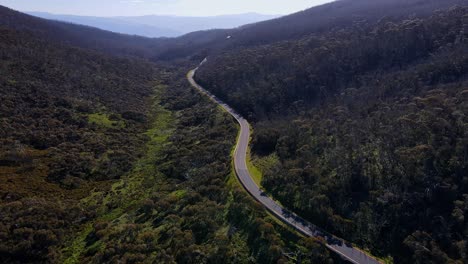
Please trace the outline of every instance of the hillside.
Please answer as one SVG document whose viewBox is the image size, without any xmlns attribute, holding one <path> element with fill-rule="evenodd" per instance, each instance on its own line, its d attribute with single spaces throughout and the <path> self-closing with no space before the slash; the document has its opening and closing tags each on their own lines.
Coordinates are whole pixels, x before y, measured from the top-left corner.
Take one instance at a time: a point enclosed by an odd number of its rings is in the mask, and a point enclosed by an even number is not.
<svg viewBox="0 0 468 264">
<path fill-rule="evenodd" d="M 148 100 L 153 92 L 153 83 L 157 78 L 157 69 L 149 64 L 139 61 L 111 57 L 104 55 L 38 39 L 27 32 L 20 32 L 0 26 L 0 56 L 2 60 L 0 82 L 0 178 L 0 212 L 2 219 L 0 226 L 0 259 L 4 263 L 35 260 L 39 263 L 46 258 L 54 260 L 56 252 L 52 248 L 61 243 L 71 229 L 92 216 L 93 212 L 83 208 L 78 201 L 94 190 L 106 189 L 109 182 L 120 178 L 131 170 L 133 164 L 143 152 L 146 139 L 141 133 L 145 130 L 151 104 Z"/>
<path fill-rule="evenodd" d="M 173 40 L 168 50 L 159 54 L 158 58 L 163 59 L 199 55 L 196 58 L 231 50 L 235 50 L 244 47 L 250 47 L 283 41 L 297 39 L 313 34 L 319 34 L 333 30 L 344 30 L 358 21 L 373 24 L 382 19 L 398 21 L 405 18 L 424 17 L 430 15 L 434 10 L 447 8 L 457 4 L 466 4 L 466 0 L 379 0 L 340 0 L 286 16 L 266 21 L 251 24 L 238 28 L 223 30 L 215 30 L 194 32 Z"/>
<path fill-rule="evenodd" d="M 326 32 L 334 28 L 346 28 L 356 21 L 364 21 L 371 23 L 381 20 L 382 18 L 398 20 L 410 16 L 420 17 L 430 15 L 433 11 L 437 9 L 450 7 L 456 4 L 462 4 L 467 2 L 464 0 L 449 0 L 445 1 L 433 0 L 356 0 L 339 0 L 334 2 L 311 8 L 303 11 L 279 18 L 247 26 L 239 30 L 235 30 L 229 33 L 233 36 L 236 45 L 255 45 L 275 42 L 277 41 L 295 39 L 314 33 Z"/>
<path fill-rule="evenodd" d="M 267 45 L 248 47 L 211 56 L 198 72 L 196 80 L 254 122 L 253 154 L 254 162 L 263 173 L 262 185 L 269 194 L 310 221 L 381 256 L 390 255 L 396 263 L 449 263 L 466 259 L 467 201 L 468 162 L 466 155 L 468 148 L 467 124 L 468 28 L 467 7 L 454 7 L 434 12 L 430 15 L 405 17 L 401 20 L 385 17 L 376 22 L 359 19 L 352 24 L 297 39 L 293 38 Z M 346 0 L 334 4 L 346 6 Z M 436 2 L 422 1 L 428 5 Z"/>
<path fill-rule="evenodd" d="M 68 23 L 43 19 L 21 13 L 2 6 L 0 6 L 0 26 L 22 31 L 28 31 L 36 37 L 49 41 L 58 42 L 68 45 L 78 47 L 95 50 L 113 55 L 129 56 L 143 58 L 151 58 L 160 43 L 164 43 L 164 40 L 152 40 L 147 38 L 114 33 L 95 28 Z"/>
</svg>

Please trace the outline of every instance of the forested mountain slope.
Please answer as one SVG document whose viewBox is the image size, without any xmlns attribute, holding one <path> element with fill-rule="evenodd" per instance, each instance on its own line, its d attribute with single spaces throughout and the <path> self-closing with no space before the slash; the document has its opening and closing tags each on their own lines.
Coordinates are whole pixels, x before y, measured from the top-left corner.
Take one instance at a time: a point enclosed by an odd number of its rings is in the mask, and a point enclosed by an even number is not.
<svg viewBox="0 0 468 264">
<path fill-rule="evenodd" d="M 428 17 L 417 17 L 400 20 L 382 18 L 376 23 L 360 20 L 344 27 L 272 44 L 246 48 L 211 56 L 198 72 L 196 80 L 254 122 L 253 151 L 264 174 L 262 184 L 269 193 L 287 207 L 328 230 L 369 249 L 377 255 L 391 254 L 396 263 L 447 263 L 466 260 L 467 253 L 468 179 L 468 103 L 468 10 L 466 6 L 437 11 Z M 435 2 L 420 0 L 421 4 Z"/>
<path fill-rule="evenodd" d="M 197 54 L 203 56 L 224 51 L 260 45 L 301 38 L 311 34 L 317 34 L 334 30 L 342 30 L 352 26 L 354 22 L 360 22 L 368 24 L 372 24 L 382 19 L 397 21 L 409 17 L 415 18 L 429 16 L 434 10 L 446 8 L 459 4 L 466 3 L 466 0 L 379 0 L 339 0 L 334 2 L 315 7 L 293 14 L 275 19 L 247 25 L 236 29 L 203 31 L 194 32 L 170 41 L 170 47 L 157 56 L 161 59 L 169 59 Z"/>
<path fill-rule="evenodd" d="M 456 8 L 449 12 L 440 12 L 426 19 L 408 19 L 396 23 L 383 20 L 376 25 L 360 22 L 356 22 L 346 30 L 334 30 L 321 34 L 314 34 L 299 40 L 294 40 L 228 52 L 212 57 L 204 66 L 198 75 L 199 81 L 218 93 L 221 97 L 226 98 L 247 115 L 253 113 L 259 118 L 268 113 L 277 115 L 295 111 L 293 103 L 299 100 L 308 105 L 320 104 L 324 100 L 335 96 L 345 89 L 365 85 L 367 75 L 384 74 L 391 73 L 425 63 L 437 64 L 442 60 L 454 60 L 454 71 L 439 73 L 431 79 L 429 85 L 443 81 L 458 80 L 463 73 L 457 66 L 456 62 L 465 59 L 463 51 L 466 34 L 466 25 L 465 8 Z M 239 94 L 248 92 L 250 96 L 246 98 L 239 98 Z"/>
<path fill-rule="evenodd" d="M 450 7 L 456 4 L 461 4 L 467 1 L 462 0 L 449 0 L 445 1 L 433 0 L 340 0 L 308 9 L 303 11 L 279 18 L 246 26 L 241 30 L 233 32 L 234 42 L 238 45 L 254 45 L 269 43 L 284 40 L 296 39 L 312 33 L 326 32 L 334 28 L 346 28 L 356 21 L 365 21 L 368 23 L 376 22 L 383 18 L 398 20 L 409 16 L 420 17 L 430 15 L 433 11 L 437 9 Z"/>
<path fill-rule="evenodd" d="M 146 139 L 141 133 L 146 130 L 151 96 L 157 70 L 154 66 L 140 61 L 109 57 L 104 55 L 38 39 L 27 32 L 21 32 L 1 27 L 0 32 L 0 137 L 0 208 L 2 219 L 0 226 L 0 259 L 7 261 L 36 259 L 40 261 L 49 254 L 57 254 L 52 248 L 60 242 L 71 227 L 86 220 L 93 213 L 80 207 L 78 201 L 89 193 L 93 188 L 100 189 L 105 181 L 119 178 L 132 168 L 132 164 L 143 151 Z"/>
<path fill-rule="evenodd" d="M 91 27 L 56 21 L 48 20 L 28 15 L 0 6 L 0 25 L 9 28 L 29 32 L 37 37 L 51 41 L 60 42 L 68 45 L 91 49 L 115 55 L 122 55 L 147 58 L 150 58 L 155 51 L 155 46 L 165 41 L 135 36 L 126 35 L 106 31 Z"/>
</svg>

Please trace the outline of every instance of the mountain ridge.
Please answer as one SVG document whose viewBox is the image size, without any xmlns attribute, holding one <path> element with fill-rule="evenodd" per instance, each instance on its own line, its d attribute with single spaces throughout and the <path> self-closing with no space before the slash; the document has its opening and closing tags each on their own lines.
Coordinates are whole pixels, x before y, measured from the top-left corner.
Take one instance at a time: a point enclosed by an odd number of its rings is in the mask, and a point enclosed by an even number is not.
<svg viewBox="0 0 468 264">
<path fill-rule="evenodd" d="M 181 35 L 181 32 L 168 28 L 154 26 L 145 24 L 131 23 L 127 21 L 113 17 L 106 18 L 106 17 L 79 16 L 73 15 L 69 15 L 55 14 L 43 12 L 26 12 L 26 14 L 41 18 L 80 25 L 95 27 L 103 30 L 107 30 L 112 32 L 131 35 L 136 35 L 153 38 L 160 37 L 175 37 Z"/>
<path fill-rule="evenodd" d="M 222 15 L 201 17 L 158 15 L 130 16 L 115 16 L 109 17 L 85 16 L 62 14 L 55 14 L 44 12 L 25 12 L 28 14 L 39 17 L 48 19 L 74 23 L 83 25 L 96 27 L 101 29 L 108 30 L 113 32 L 154 38 L 157 37 L 177 37 L 195 31 L 215 29 L 225 29 L 234 28 L 253 23 L 278 17 L 278 15 L 266 15 L 254 13 L 247 13 L 227 15 Z"/>
</svg>

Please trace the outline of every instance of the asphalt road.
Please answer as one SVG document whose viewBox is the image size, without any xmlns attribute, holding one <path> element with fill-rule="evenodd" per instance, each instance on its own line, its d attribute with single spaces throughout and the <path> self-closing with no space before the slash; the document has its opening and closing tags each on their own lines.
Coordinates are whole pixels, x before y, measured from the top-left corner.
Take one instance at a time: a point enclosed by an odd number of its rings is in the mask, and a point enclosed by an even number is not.
<svg viewBox="0 0 468 264">
<path fill-rule="evenodd" d="M 352 263 L 367 264 L 374 264 L 383 263 L 368 255 L 364 252 L 341 239 L 330 234 L 289 211 L 267 196 L 256 184 L 253 180 L 248 170 L 246 162 L 247 154 L 247 150 L 250 138 L 250 126 L 248 122 L 232 108 L 205 89 L 196 83 L 193 77 L 198 69 L 198 67 L 188 73 L 187 77 L 190 84 L 202 93 L 208 96 L 213 101 L 220 105 L 236 119 L 240 125 L 240 131 L 234 155 L 235 170 L 238 178 L 241 183 L 251 196 L 266 207 L 272 214 L 285 223 L 293 227 L 301 233 L 307 236 L 322 237 L 326 242 L 326 247 L 338 254 L 344 259 Z M 205 59 L 200 66 L 207 60 Z"/>
</svg>

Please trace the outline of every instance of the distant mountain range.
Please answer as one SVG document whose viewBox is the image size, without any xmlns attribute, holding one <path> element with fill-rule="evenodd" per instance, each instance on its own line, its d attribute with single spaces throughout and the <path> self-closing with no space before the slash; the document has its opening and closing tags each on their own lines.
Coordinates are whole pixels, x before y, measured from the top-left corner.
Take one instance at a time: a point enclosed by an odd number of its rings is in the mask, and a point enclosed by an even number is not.
<svg viewBox="0 0 468 264">
<path fill-rule="evenodd" d="M 250 13 L 234 15 L 228 15 L 204 17 L 163 16 L 157 15 L 137 16 L 123 17 L 125 16 L 115 17 L 103 17 L 81 16 L 55 14 L 40 12 L 29 12 L 30 15 L 48 19 L 90 26 L 119 33 L 144 36 L 149 37 L 175 37 L 183 35 L 190 32 L 213 29 L 222 29 L 235 28 L 243 25 L 271 19 L 279 17 L 279 15 L 266 15 L 254 13 Z"/>
</svg>

